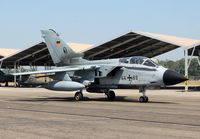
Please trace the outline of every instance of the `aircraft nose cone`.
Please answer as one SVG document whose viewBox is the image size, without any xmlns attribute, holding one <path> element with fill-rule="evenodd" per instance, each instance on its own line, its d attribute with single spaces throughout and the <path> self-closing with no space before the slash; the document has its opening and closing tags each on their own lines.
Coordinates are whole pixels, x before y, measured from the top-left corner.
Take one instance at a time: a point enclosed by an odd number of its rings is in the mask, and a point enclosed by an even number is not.
<svg viewBox="0 0 200 139">
<path fill-rule="evenodd" d="M 175 71 L 171 70 L 166 70 L 164 73 L 163 78 L 163 82 L 167 85 L 174 85 L 181 82 L 188 80 L 188 79 L 184 77 L 184 76 L 180 74 Z"/>
</svg>

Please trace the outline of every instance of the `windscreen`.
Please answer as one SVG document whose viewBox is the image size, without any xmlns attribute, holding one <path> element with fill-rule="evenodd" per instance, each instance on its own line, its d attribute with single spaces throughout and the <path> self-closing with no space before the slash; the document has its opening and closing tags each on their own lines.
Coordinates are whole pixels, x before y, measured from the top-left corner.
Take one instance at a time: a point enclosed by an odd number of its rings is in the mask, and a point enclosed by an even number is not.
<svg viewBox="0 0 200 139">
<path fill-rule="evenodd" d="M 160 66 L 159 64 L 149 59 L 148 59 L 142 64 L 144 65 L 153 67 Z"/>
<path fill-rule="evenodd" d="M 143 65 L 154 67 L 156 66 L 152 63 L 152 61 L 151 60 L 146 60 Z"/>
<path fill-rule="evenodd" d="M 144 58 L 142 57 L 132 57 L 130 60 L 130 64 L 142 64 L 144 62 Z"/>
</svg>

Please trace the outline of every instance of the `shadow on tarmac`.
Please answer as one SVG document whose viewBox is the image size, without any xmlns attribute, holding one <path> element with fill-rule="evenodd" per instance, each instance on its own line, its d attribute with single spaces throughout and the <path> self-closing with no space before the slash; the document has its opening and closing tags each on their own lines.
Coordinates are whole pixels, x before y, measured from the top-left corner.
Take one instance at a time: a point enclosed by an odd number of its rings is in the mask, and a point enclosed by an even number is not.
<svg viewBox="0 0 200 139">
<path fill-rule="evenodd" d="M 118 96 L 114 99 L 116 100 L 110 101 L 108 101 L 106 97 L 104 98 L 92 98 L 84 97 L 82 101 L 75 101 L 74 98 L 74 97 L 49 97 L 43 98 L 45 97 L 41 98 L 34 98 L 20 99 L 10 100 L 13 101 L 25 101 L 29 102 L 27 101 L 33 102 L 48 101 L 60 101 L 73 102 L 80 102 L 89 101 L 87 102 L 91 101 L 102 102 L 108 103 L 106 102 L 126 102 L 137 103 L 141 103 L 137 100 L 139 99 L 129 99 L 125 98 L 128 96 Z M 178 104 L 173 102 L 168 102 L 154 101 L 150 101 L 147 103 L 152 103 L 167 104 Z"/>
</svg>

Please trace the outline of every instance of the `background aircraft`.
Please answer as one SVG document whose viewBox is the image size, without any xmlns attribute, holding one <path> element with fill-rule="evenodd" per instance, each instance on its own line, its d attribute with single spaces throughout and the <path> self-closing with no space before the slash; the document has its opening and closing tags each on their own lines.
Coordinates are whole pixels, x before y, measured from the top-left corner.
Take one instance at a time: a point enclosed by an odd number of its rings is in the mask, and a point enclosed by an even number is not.
<svg viewBox="0 0 200 139">
<path fill-rule="evenodd" d="M 0 70 L 0 83 L 5 83 L 5 86 L 8 86 L 8 82 L 13 82 L 14 80 L 14 76 L 10 74 L 7 74 Z"/>
<path fill-rule="evenodd" d="M 176 72 L 165 68 L 148 58 L 144 57 L 136 56 L 132 57 L 111 59 L 97 60 L 90 61 L 82 58 L 84 54 L 74 52 L 59 36 L 54 30 L 41 30 L 42 34 L 54 63 L 57 66 L 51 70 L 38 71 L 21 73 L 16 73 L 13 75 L 25 75 L 47 73 L 55 73 L 54 81 L 50 82 L 46 85 L 44 87 L 51 90 L 66 91 L 71 91 L 80 90 L 74 95 L 75 100 L 82 100 L 83 98 L 82 90 L 85 88 L 88 92 L 99 93 L 106 93 L 108 100 L 113 100 L 115 97 L 115 93 L 112 89 L 135 88 L 135 87 L 139 88 L 139 92 L 143 94 L 139 99 L 140 102 L 148 102 L 148 98 L 145 92 L 146 88 L 151 87 L 158 86 L 171 85 L 179 83 L 188 79 Z"/>
<path fill-rule="evenodd" d="M 18 84 L 19 87 L 19 85 L 23 86 L 27 86 L 25 87 L 30 86 L 35 86 L 44 85 L 48 83 L 44 81 L 41 81 L 36 79 L 44 76 L 35 77 L 31 76 L 27 75 L 29 76 L 22 76 L 20 80 L 20 75 L 19 77 L 18 75 L 16 80 Z M 14 76 L 11 74 L 4 73 L 4 72 L 0 70 L 0 83 L 5 83 L 5 86 L 9 86 L 8 82 L 9 83 L 10 82 L 14 82 Z"/>
</svg>

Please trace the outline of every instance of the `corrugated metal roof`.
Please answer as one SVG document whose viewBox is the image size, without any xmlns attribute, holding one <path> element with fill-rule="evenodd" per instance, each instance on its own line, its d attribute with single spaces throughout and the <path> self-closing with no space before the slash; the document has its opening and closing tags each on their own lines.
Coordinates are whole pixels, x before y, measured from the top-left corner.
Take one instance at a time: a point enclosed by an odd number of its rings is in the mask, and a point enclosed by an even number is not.
<svg viewBox="0 0 200 139">
<path fill-rule="evenodd" d="M 142 56 L 149 57 L 151 58 L 164 53 L 172 50 L 182 46 L 183 45 L 177 44 L 168 40 L 164 40 L 164 39 L 153 36 L 152 35 L 139 32 L 130 32 L 125 34 L 106 42 L 102 44 L 91 48 L 85 51 L 84 51 L 86 60 L 87 59 L 96 59 L 94 60 L 100 59 L 117 58 L 121 57 L 138 56 Z"/>
<path fill-rule="evenodd" d="M 94 45 L 89 44 L 85 44 L 75 43 L 67 43 L 67 45 L 68 45 L 76 52 L 80 52 L 87 49 L 92 47 Z"/>
<path fill-rule="evenodd" d="M 200 40 L 193 39 L 181 37 L 171 36 L 167 35 L 157 34 L 153 33 L 145 32 L 138 31 L 138 33 L 148 35 L 146 36 L 151 36 L 155 38 L 160 39 L 164 41 L 165 41 L 177 44 L 178 45 L 189 47 L 192 45 L 197 44 L 195 43 L 200 43 Z"/>
<path fill-rule="evenodd" d="M 14 49 L 4 48 L 0 48 L 0 55 L 5 56 L 3 57 L 8 56 L 15 53 L 20 51 L 20 49 Z"/>
<path fill-rule="evenodd" d="M 191 39 L 172 36 L 143 32 L 136 31 L 134 32 L 129 32 L 99 45 L 95 46 L 90 45 L 86 44 L 71 43 L 67 43 L 74 51 L 79 52 L 84 52 L 84 58 L 89 59 L 95 59 L 93 60 L 103 59 L 116 58 L 134 56 L 143 56 L 151 58 L 175 49 L 179 47 L 188 47 L 199 43 L 200 45 L 200 40 L 195 40 Z M 13 67 L 15 61 L 20 65 L 29 65 L 44 66 L 44 64 L 49 64 L 47 65 L 53 66 L 54 65 L 46 45 L 44 42 L 40 42 L 32 46 L 23 50 L 17 52 L 7 57 L 1 59 L 3 63 L 2 67 Z"/>
<path fill-rule="evenodd" d="M 164 41 L 167 41 L 173 43 L 177 45 L 184 46 L 187 50 L 188 48 L 188 55 L 192 55 L 192 52 L 193 54 L 193 56 L 200 56 L 200 40 L 193 39 L 180 37 L 165 35 L 152 33 L 146 32 L 138 32 L 149 36 L 150 36 L 154 37 L 158 39 L 160 39 Z M 193 52 L 193 48 L 195 48 L 194 51 L 195 52 Z"/>
<path fill-rule="evenodd" d="M 18 50 L 17 53 L 14 48 L 12 52 L 12 54 L 8 56 L 1 59 L 0 61 L 3 61 L 2 66 L 2 68 L 8 67 L 13 69 L 15 61 L 18 65 L 26 66 L 33 65 L 39 66 L 43 66 L 46 64 L 50 66 L 54 66 L 53 62 L 50 55 L 46 45 L 44 42 L 40 42 L 32 46 L 22 50 Z M 87 44 L 71 43 L 66 43 L 76 52 L 80 52 L 80 51 L 88 48 L 92 46 L 92 45 Z M 4 51 L 5 54 L 7 52 L 5 51 Z M 4 50 L 6 50 L 5 48 Z M 3 53 L 3 51 L 1 52 Z"/>
</svg>

